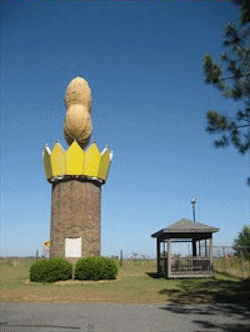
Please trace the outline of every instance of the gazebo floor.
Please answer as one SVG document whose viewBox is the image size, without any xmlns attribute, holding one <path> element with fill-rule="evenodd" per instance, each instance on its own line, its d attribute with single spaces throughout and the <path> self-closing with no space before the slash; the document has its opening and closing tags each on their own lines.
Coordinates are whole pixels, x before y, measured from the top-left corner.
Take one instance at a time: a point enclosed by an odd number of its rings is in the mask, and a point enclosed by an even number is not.
<svg viewBox="0 0 250 332">
<path fill-rule="evenodd" d="M 199 274 L 172 274 L 170 278 L 176 279 L 177 278 L 209 278 L 213 277 L 214 274 L 212 273 L 207 274 L 205 273 L 201 273 Z"/>
<path fill-rule="evenodd" d="M 211 272 L 207 271 L 201 272 L 203 271 L 193 272 L 195 271 L 190 272 L 186 271 L 187 272 L 172 272 L 169 277 L 163 273 L 160 274 L 168 279 L 185 278 L 210 278 L 214 276 L 214 274 L 211 270 Z"/>
</svg>

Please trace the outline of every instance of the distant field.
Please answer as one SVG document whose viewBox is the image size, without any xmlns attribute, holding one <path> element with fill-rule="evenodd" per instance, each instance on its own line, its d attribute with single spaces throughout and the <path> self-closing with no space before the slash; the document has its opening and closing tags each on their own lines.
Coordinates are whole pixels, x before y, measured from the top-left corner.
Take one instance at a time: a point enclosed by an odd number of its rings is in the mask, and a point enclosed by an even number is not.
<svg viewBox="0 0 250 332">
<path fill-rule="evenodd" d="M 125 260 L 120 270 L 117 280 L 110 281 L 90 282 L 82 282 L 72 281 L 53 284 L 29 283 L 29 268 L 33 260 L 31 259 L 5 259 L 0 261 L 0 302 L 33 302 L 56 303 L 73 303 L 96 302 L 123 303 L 135 303 L 139 304 L 175 302 L 182 303 L 210 303 L 227 302 L 244 304 L 245 303 L 249 305 L 250 293 L 250 284 L 249 280 L 242 280 L 239 275 L 231 276 L 227 270 L 223 271 L 223 262 L 216 262 L 223 273 L 217 273 L 215 278 L 205 279 L 167 280 L 163 278 L 153 278 L 156 268 L 156 263 L 152 260 Z"/>
<path fill-rule="evenodd" d="M 217 272 L 221 272 L 228 275 L 244 279 L 249 278 L 250 278 L 250 259 L 245 259 L 242 257 L 233 256 L 229 257 L 225 257 L 219 258 L 214 260 L 214 267 Z"/>
</svg>

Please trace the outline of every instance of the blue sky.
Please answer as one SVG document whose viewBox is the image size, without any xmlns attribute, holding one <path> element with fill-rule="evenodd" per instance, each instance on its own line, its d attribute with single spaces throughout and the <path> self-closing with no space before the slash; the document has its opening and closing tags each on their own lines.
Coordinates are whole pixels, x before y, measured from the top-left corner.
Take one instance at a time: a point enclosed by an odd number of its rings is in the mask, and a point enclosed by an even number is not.
<svg viewBox="0 0 250 332">
<path fill-rule="evenodd" d="M 215 236 L 216 244 L 230 244 L 242 227 L 250 221 L 249 189 L 246 185 L 246 179 L 249 174 L 250 155 L 241 156 L 233 149 L 216 150 L 213 146 L 213 137 L 205 132 L 206 121 L 205 116 L 209 109 L 221 110 L 228 114 L 237 109 L 237 105 L 221 97 L 217 91 L 205 84 L 202 71 L 202 57 L 208 53 L 216 57 L 222 50 L 224 24 L 238 19 L 239 10 L 228 1 L 204 0 L 88 0 L 3 0 L 0 4 L 0 66 L 1 186 L 1 202 L 0 255 L 32 255 L 49 236 L 51 186 L 45 180 L 41 157 L 42 147 L 47 142 L 51 147 L 57 139 L 66 147 L 63 136 L 63 124 L 65 113 L 63 100 L 66 86 L 73 77 L 81 75 L 87 79 L 92 89 L 94 133 L 93 138 L 102 149 L 108 143 L 115 153 L 109 180 L 103 188 L 102 205 L 102 255 L 118 255 L 121 248 L 126 256 L 134 252 L 151 256 L 155 254 L 155 244 L 150 234 L 183 217 L 192 218 L 190 199 L 194 196 L 198 197 L 197 216 L 199 221 L 221 228 Z"/>
</svg>

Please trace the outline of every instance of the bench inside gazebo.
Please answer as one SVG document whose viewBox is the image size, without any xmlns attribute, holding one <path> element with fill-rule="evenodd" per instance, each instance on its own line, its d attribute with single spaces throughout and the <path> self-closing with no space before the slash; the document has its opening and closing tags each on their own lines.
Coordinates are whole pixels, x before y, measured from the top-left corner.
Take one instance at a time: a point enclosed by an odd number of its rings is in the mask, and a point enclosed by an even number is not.
<svg viewBox="0 0 250 332">
<path fill-rule="evenodd" d="M 212 237 L 213 233 L 218 231 L 220 229 L 197 222 L 195 223 L 189 219 L 183 218 L 175 223 L 151 235 L 151 236 L 156 239 L 157 259 L 157 272 L 158 274 L 167 278 L 192 278 L 211 277 L 213 274 L 213 246 Z M 192 249 L 192 254 L 184 256 L 176 255 L 171 251 L 173 243 L 191 243 Z"/>
</svg>

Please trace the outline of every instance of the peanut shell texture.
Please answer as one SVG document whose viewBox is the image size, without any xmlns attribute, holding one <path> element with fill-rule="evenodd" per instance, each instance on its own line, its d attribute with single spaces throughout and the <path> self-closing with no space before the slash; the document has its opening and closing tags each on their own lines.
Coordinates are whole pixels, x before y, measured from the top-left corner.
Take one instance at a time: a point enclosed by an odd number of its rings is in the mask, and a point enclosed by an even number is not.
<svg viewBox="0 0 250 332">
<path fill-rule="evenodd" d="M 66 109 L 66 114 L 64 124 L 64 136 L 68 144 L 71 145 L 75 139 L 81 147 L 84 148 L 88 145 L 93 129 L 92 125 L 91 112 L 92 99 L 91 94 L 91 90 L 87 82 L 84 78 L 80 77 L 75 77 L 68 85 L 66 91 L 64 100 Z"/>
</svg>

